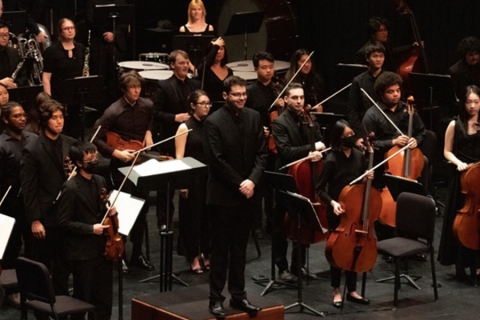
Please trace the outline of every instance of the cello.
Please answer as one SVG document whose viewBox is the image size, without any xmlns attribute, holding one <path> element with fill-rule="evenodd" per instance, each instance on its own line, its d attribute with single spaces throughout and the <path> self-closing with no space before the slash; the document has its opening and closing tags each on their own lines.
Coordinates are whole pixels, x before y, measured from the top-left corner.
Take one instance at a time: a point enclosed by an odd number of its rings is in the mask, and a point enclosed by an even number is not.
<svg viewBox="0 0 480 320">
<path fill-rule="evenodd" d="M 296 163 L 289 168 L 288 173 L 294 177 L 297 187 L 299 193 L 305 197 L 309 198 L 314 205 L 315 211 L 322 227 L 327 228 L 326 206 L 317 201 L 315 189 L 316 183 L 323 169 L 323 160 L 314 162 L 309 159 L 304 160 Z M 297 221 L 292 220 L 287 214 L 285 217 L 285 229 L 288 238 L 293 239 L 298 238 L 298 234 L 300 234 L 299 242 L 303 245 L 308 245 L 320 242 L 326 239 L 328 233 L 313 228 L 307 225 L 301 224 L 300 232 L 297 230 L 298 226 Z M 307 110 L 303 113 L 305 124 L 308 130 L 309 141 L 311 146 L 311 151 L 315 151 L 315 126 L 311 117 Z"/>
<path fill-rule="evenodd" d="M 373 225 L 379 216 L 382 205 L 382 199 L 379 191 L 372 187 L 372 180 L 368 179 L 366 184 L 353 184 L 356 179 L 342 190 L 339 197 L 339 202 L 345 211 L 342 215 L 340 223 L 336 230 L 330 233 L 326 246 L 325 252 L 327 259 L 332 266 L 348 271 L 359 272 L 365 272 L 371 269 L 376 262 L 377 254 L 377 240 L 375 234 Z M 369 161 L 368 168 L 372 171 L 373 163 L 373 148 L 367 139 L 367 146 L 369 154 Z M 360 202 L 363 206 L 359 206 Z"/>
<path fill-rule="evenodd" d="M 395 6 L 400 15 L 407 15 L 409 16 L 415 41 L 419 47 L 412 50 L 408 56 L 402 64 L 398 68 L 397 73 L 401 76 L 404 81 L 408 83 L 409 75 L 412 71 L 424 71 L 425 73 L 429 73 L 428 61 L 427 60 L 423 44 L 415 17 L 412 11 L 405 2 L 404 0 L 393 0 Z M 422 60 L 423 64 L 423 70 L 419 64 L 419 56 Z"/>
<path fill-rule="evenodd" d="M 479 219 L 480 201 L 480 190 L 478 187 L 478 182 L 480 178 L 480 161 L 469 166 L 466 171 L 461 174 L 461 191 L 465 196 L 465 201 L 463 207 L 457 211 L 457 214 L 454 220 L 453 229 L 454 235 L 457 237 L 461 244 L 470 249 L 475 250 L 480 250 L 480 223 Z"/>
<path fill-rule="evenodd" d="M 385 167 L 385 172 L 389 173 L 395 176 L 399 176 L 413 180 L 417 180 L 421 175 L 424 164 L 424 156 L 421 150 L 417 148 L 412 149 L 408 148 L 403 152 L 392 158 L 388 161 Z M 383 203 L 381 212 L 379 217 L 379 221 L 384 224 L 395 228 L 396 210 L 396 203 L 393 198 L 387 187 L 384 187 L 382 194 Z M 406 106 L 409 117 L 408 120 L 408 137 L 412 137 L 413 131 L 414 103 L 414 98 L 410 95 L 407 99 Z M 398 146 L 394 146 L 387 152 L 385 157 L 388 158 L 402 148 Z"/>
</svg>

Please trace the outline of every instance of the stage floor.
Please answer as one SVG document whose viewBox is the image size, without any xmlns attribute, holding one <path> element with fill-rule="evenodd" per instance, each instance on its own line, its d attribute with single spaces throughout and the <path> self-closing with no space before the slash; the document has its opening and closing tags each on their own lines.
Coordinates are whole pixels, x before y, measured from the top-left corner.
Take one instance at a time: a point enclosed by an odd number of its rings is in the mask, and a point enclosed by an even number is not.
<svg viewBox="0 0 480 320">
<path fill-rule="evenodd" d="M 410 274 L 424 276 L 416 282 L 423 289 L 419 291 L 405 284 L 399 292 L 399 308 L 392 310 L 393 292 L 393 283 L 376 283 L 375 280 L 392 275 L 390 265 L 380 257 L 372 271 L 368 273 L 366 295 L 371 301 L 369 307 L 346 302 L 342 313 L 331 305 L 332 296 L 328 274 L 329 266 L 324 254 L 324 242 L 312 246 L 310 250 L 310 270 L 320 274 L 320 279 L 305 284 L 303 299 L 305 303 L 317 310 L 325 312 L 327 316 L 339 319 L 421 319 L 425 320 L 458 319 L 478 319 L 480 310 L 478 303 L 479 290 L 470 283 L 460 282 L 454 278 L 454 267 L 445 267 L 437 264 L 437 278 L 440 285 L 438 302 L 434 300 L 429 263 L 413 261 L 409 262 Z M 159 282 L 138 283 L 140 280 L 157 274 L 159 261 L 159 238 L 156 226 L 155 207 L 151 206 L 148 216 L 150 229 L 151 259 L 157 269 L 157 271 L 149 272 L 133 269 L 131 274 L 124 276 L 124 290 L 123 315 L 125 320 L 131 319 L 131 300 L 142 296 L 159 293 Z M 260 295 L 264 288 L 250 278 L 261 275 L 269 278 L 271 251 L 270 239 L 260 239 L 261 255 L 259 259 L 252 238 L 248 247 L 246 274 L 248 295 L 253 300 Z M 174 253 L 174 271 L 178 273 L 180 278 L 192 287 L 200 287 L 195 292 L 203 292 L 205 304 L 197 303 L 198 312 L 206 313 L 208 305 L 208 272 L 198 275 L 191 273 L 187 261 Z M 277 304 L 289 305 L 297 301 L 297 290 L 290 287 L 272 291 L 263 297 Z M 298 314 L 298 307 L 286 311 L 285 320 L 310 319 L 316 317 L 307 312 Z M 0 320 L 18 319 L 20 315 L 19 310 L 4 306 L 0 311 Z M 117 319 L 119 315 L 117 277 L 115 273 L 113 319 Z M 442 223 L 442 218 L 438 217 L 436 223 L 435 245 L 438 246 Z M 183 286 L 174 283 L 173 291 L 184 290 Z M 127 246 L 128 257 L 131 249 L 130 242 Z M 360 276 L 357 290 L 361 289 Z M 446 190 L 440 190 L 440 194 L 444 194 Z"/>
</svg>

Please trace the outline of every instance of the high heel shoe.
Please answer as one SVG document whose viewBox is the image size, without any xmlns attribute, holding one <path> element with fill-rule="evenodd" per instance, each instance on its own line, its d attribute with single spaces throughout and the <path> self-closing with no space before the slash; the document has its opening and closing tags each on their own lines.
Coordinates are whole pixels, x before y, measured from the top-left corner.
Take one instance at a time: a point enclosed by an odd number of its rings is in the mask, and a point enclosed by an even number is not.
<svg viewBox="0 0 480 320">
<path fill-rule="evenodd" d="M 202 274 L 203 272 L 200 261 L 199 257 L 198 256 L 194 258 L 190 264 L 190 269 L 192 273 L 197 274 Z M 193 266 L 196 265 L 195 267 Z"/>
<path fill-rule="evenodd" d="M 203 265 L 205 269 L 205 270 L 209 271 L 210 269 L 210 260 L 208 258 L 207 259 L 203 253 L 200 256 L 200 260 Z"/>
</svg>

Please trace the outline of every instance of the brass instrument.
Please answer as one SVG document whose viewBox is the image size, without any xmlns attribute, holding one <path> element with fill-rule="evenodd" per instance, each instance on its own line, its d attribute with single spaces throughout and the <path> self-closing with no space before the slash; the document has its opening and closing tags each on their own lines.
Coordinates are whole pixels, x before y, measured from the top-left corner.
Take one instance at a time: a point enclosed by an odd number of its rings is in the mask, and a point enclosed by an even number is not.
<svg viewBox="0 0 480 320">
<path fill-rule="evenodd" d="M 90 44 L 91 35 L 91 31 L 89 28 L 88 32 L 88 36 L 87 45 L 85 53 L 85 58 L 83 70 L 83 76 L 86 77 L 90 75 L 89 70 L 89 64 L 90 52 L 90 48 L 91 42 Z"/>
<path fill-rule="evenodd" d="M 39 45 L 34 35 L 31 35 L 31 38 L 27 42 L 27 51 L 24 58 L 34 58 L 33 67 L 29 79 L 29 84 L 31 85 L 42 84 L 43 61 L 43 57 L 40 50 Z"/>
</svg>

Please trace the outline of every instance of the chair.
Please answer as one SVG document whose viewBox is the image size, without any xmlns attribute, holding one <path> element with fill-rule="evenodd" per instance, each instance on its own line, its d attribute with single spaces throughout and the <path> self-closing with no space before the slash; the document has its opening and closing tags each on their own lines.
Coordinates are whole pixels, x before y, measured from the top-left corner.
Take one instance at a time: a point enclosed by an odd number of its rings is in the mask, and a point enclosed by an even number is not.
<svg viewBox="0 0 480 320">
<path fill-rule="evenodd" d="M 17 280 L 16 272 L 15 269 L 5 269 L 7 270 L 2 270 L 0 277 L 0 306 L 4 304 L 3 303 L 5 296 L 5 290 L 16 290 L 18 285 Z"/>
<path fill-rule="evenodd" d="M 391 256 L 395 265 L 394 307 L 397 307 L 398 297 L 398 291 L 400 288 L 400 278 L 409 276 L 400 274 L 400 266 L 403 259 L 423 253 L 430 253 L 430 257 L 434 294 L 435 300 L 438 300 L 438 294 L 435 268 L 434 249 L 433 245 L 435 220 L 436 210 L 434 201 L 430 197 L 405 192 L 400 194 L 397 199 L 396 224 L 395 237 L 390 239 L 384 240 L 378 242 L 378 252 Z"/>
<path fill-rule="evenodd" d="M 60 316 L 64 316 L 79 313 L 84 313 L 96 309 L 93 305 L 87 303 L 69 296 L 55 296 L 53 285 L 49 272 L 44 264 L 22 257 L 17 258 L 16 269 L 21 298 L 21 319 L 27 319 L 27 310 L 30 309 L 52 316 L 58 320 Z"/>
</svg>

